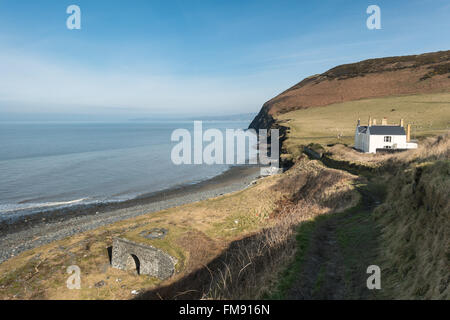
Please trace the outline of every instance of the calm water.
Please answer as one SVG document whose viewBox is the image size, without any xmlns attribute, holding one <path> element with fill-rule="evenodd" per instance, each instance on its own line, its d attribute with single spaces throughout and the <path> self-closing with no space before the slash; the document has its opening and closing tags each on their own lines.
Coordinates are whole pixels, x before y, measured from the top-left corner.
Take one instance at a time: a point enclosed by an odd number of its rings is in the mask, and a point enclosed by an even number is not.
<svg viewBox="0 0 450 320">
<path fill-rule="evenodd" d="M 76 204 L 126 200 L 145 193 L 157 191 L 177 185 L 200 181 L 218 174 L 227 169 L 228 165 L 173 165 L 170 157 L 171 149 L 177 143 L 169 141 L 172 131 L 177 128 L 185 128 L 193 132 L 193 122 L 183 122 L 66 123 L 0 123 L 0 217 L 5 217 L 11 214 L 21 212 L 30 212 Z M 250 122 L 203 122 L 203 128 L 235 129 L 246 128 Z"/>
</svg>

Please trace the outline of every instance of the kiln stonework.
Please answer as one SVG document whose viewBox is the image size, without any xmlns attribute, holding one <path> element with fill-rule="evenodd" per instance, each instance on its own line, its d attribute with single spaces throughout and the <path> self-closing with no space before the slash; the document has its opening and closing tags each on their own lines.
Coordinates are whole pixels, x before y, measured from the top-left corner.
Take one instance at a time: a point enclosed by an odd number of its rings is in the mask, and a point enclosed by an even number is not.
<svg viewBox="0 0 450 320">
<path fill-rule="evenodd" d="M 152 246 L 134 242 L 123 238 L 116 238 L 113 240 L 112 259 L 111 263 L 113 268 L 124 270 L 129 270 L 136 269 L 138 274 L 154 276 L 162 280 L 171 277 L 175 271 L 176 259 L 165 252 Z"/>
</svg>

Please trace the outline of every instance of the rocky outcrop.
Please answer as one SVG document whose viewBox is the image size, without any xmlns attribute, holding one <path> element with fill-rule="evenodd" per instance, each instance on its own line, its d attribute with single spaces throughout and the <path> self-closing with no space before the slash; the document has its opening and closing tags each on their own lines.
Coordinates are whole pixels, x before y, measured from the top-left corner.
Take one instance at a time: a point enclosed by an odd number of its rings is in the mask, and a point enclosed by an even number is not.
<svg viewBox="0 0 450 320">
<path fill-rule="evenodd" d="M 259 113 L 258 113 L 249 126 L 249 129 L 256 129 L 254 130 L 261 129 L 267 129 L 271 128 L 275 121 L 273 117 L 268 113 L 269 105 L 268 103 L 267 103 L 263 105 L 263 106 Z"/>
</svg>

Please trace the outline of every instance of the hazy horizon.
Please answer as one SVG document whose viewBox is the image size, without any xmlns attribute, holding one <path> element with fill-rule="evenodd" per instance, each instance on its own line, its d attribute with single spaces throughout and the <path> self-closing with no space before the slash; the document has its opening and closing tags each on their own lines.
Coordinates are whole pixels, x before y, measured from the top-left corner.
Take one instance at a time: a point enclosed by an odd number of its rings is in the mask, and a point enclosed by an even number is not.
<svg viewBox="0 0 450 320">
<path fill-rule="evenodd" d="M 221 121 L 219 120 L 230 121 L 252 120 L 256 116 L 257 112 L 250 112 L 252 113 L 232 114 L 178 114 L 151 114 L 147 113 L 123 116 L 119 114 L 81 114 L 59 113 L 4 113 L 0 113 L 0 122 L 65 122 L 122 122 L 133 121 L 137 122 L 142 121 L 185 121 L 202 120 L 206 121 L 211 120 Z"/>
</svg>

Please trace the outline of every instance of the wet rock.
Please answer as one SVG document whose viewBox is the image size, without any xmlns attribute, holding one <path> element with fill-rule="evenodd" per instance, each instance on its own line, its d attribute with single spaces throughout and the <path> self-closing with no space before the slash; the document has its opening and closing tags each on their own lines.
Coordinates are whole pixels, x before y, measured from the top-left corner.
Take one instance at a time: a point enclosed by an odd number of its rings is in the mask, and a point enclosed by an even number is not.
<svg viewBox="0 0 450 320">
<path fill-rule="evenodd" d="M 97 289 L 98 288 L 105 286 L 107 283 L 105 281 L 102 280 L 98 282 L 94 285 Z"/>
<path fill-rule="evenodd" d="M 140 237 L 141 236 L 148 239 L 161 239 L 165 237 L 168 232 L 168 230 L 164 228 L 154 228 L 152 229 L 147 231 L 143 231 L 140 233 Z"/>
</svg>

